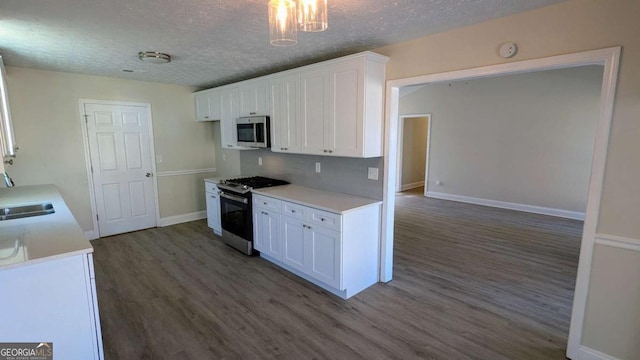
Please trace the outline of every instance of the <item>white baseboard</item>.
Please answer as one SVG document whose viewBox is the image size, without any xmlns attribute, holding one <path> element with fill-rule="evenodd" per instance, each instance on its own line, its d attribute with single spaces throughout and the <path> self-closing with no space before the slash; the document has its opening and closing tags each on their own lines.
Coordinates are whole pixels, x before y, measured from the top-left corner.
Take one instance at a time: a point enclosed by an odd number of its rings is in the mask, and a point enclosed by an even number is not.
<svg viewBox="0 0 640 360">
<path fill-rule="evenodd" d="M 198 211 L 200 212 L 195 212 L 184 214 L 179 215 L 160 218 L 158 225 L 160 227 L 168 226 L 177 224 L 187 222 L 198 220 L 206 218 L 206 211 Z"/>
<path fill-rule="evenodd" d="M 621 360 L 617 358 L 598 351 L 585 346 L 579 346 L 576 356 L 575 356 L 570 359 L 574 360 Z"/>
<path fill-rule="evenodd" d="M 418 182 L 417 182 L 406 184 L 401 185 L 401 191 L 405 191 L 410 189 L 417 188 L 423 186 L 424 186 L 424 181 L 420 181 Z"/>
<path fill-rule="evenodd" d="M 579 220 L 584 220 L 585 216 L 585 212 L 578 212 L 559 209 L 536 206 L 509 202 L 486 199 L 450 194 L 428 191 L 426 196 L 434 198 L 462 202 L 487 206 L 514 210 L 540 214 Z"/>
<path fill-rule="evenodd" d="M 99 235 L 97 230 L 90 230 L 84 232 L 84 235 L 87 240 L 94 240 L 99 239 Z"/>
</svg>

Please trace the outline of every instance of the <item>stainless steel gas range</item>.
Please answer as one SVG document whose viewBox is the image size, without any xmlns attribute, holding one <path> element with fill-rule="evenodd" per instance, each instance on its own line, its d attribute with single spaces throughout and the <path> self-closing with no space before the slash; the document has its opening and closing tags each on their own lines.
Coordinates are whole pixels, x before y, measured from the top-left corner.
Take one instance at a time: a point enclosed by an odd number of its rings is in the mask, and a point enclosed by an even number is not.
<svg viewBox="0 0 640 360">
<path fill-rule="evenodd" d="M 220 190 L 221 221 L 222 225 L 222 238 L 225 243 L 248 255 L 253 255 L 257 253 L 253 248 L 253 232 L 252 209 L 252 201 L 251 190 L 260 188 L 284 185 L 289 183 L 285 181 L 257 176 L 252 177 L 248 177 L 223 180 L 217 185 Z"/>
</svg>

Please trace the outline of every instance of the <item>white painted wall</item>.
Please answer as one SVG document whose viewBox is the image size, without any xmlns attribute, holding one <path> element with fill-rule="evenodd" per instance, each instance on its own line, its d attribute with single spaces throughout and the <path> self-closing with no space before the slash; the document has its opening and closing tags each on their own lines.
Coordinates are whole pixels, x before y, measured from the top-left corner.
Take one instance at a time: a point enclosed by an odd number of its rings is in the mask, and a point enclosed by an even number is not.
<svg viewBox="0 0 640 360">
<path fill-rule="evenodd" d="M 448 84 L 431 84 L 400 99 L 400 113 L 431 113 L 433 121 L 431 132 L 429 190 L 434 192 L 579 212 L 585 211 L 596 124 L 598 117 L 600 89 L 602 82 L 602 66 L 583 67 L 480 79 Z M 438 179 L 443 185 L 434 185 Z"/>
</svg>

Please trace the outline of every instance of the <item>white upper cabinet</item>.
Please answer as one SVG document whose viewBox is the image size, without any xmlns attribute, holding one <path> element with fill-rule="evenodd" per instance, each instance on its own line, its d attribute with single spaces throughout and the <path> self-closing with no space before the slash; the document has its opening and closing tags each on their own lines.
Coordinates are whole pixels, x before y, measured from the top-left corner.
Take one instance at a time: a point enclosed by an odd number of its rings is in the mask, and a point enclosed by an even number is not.
<svg viewBox="0 0 640 360">
<path fill-rule="evenodd" d="M 357 54 L 230 85 L 235 89 L 236 112 L 232 115 L 225 113 L 225 107 L 230 107 L 227 93 L 229 86 L 213 89 L 221 91 L 218 96 L 206 97 L 200 93 L 196 94 L 196 107 L 198 120 L 209 120 L 216 116 L 214 103 L 222 100 L 221 127 L 229 132 L 222 131 L 223 147 L 238 148 L 235 144 L 232 122 L 225 124 L 224 119 L 234 119 L 241 116 L 271 115 L 272 151 L 318 155 L 363 158 L 383 156 L 383 112 L 385 85 L 385 68 L 388 58 L 371 52 Z M 208 110 L 209 118 L 204 115 Z"/>
<path fill-rule="evenodd" d="M 238 89 L 235 87 L 226 87 L 221 89 L 222 107 L 222 113 L 220 125 L 221 131 L 221 144 L 222 148 L 238 148 L 236 142 L 235 119 L 237 119 L 239 115 Z"/>
<path fill-rule="evenodd" d="M 281 152 L 300 153 L 300 137 L 298 121 L 299 117 L 299 98 L 300 76 L 298 73 L 293 73 L 286 76 L 281 76 L 273 77 L 270 81 L 271 115 L 271 150 L 275 152 Z"/>
<path fill-rule="evenodd" d="M 321 155 L 353 157 L 377 157 L 383 155 L 382 141 L 383 125 L 384 83 L 386 58 L 372 53 L 365 54 L 339 59 L 301 70 L 300 115 L 302 153 Z"/>
<path fill-rule="evenodd" d="M 270 115 L 269 106 L 269 81 L 266 77 L 246 81 L 239 84 L 239 98 L 240 104 L 239 115 L 243 116 L 266 115 Z"/>
<path fill-rule="evenodd" d="M 195 94 L 196 118 L 197 121 L 208 121 L 221 120 L 222 106 L 221 90 L 217 89 L 210 89 L 199 92 Z"/>
<path fill-rule="evenodd" d="M 307 154 L 327 154 L 327 150 L 328 146 L 326 126 L 327 123 L 329 102 L 327 98 L 328 96 L 328 80 L 329 74 L 328 69 L 321 68 L 319 69 L 304 71 L 300 75 L 301 80 L 300 103 L 301 148 L 301 152 Z"/>
</svg>

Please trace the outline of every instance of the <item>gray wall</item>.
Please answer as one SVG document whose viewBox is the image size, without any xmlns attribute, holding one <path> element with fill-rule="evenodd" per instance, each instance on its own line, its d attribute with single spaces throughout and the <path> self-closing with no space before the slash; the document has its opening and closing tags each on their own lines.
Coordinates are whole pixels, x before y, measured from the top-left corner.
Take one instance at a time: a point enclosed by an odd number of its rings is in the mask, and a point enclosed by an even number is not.
<svg viewBox="0 0 640 360">
<path fill-rule="evenodd" d="M 428 190 L 434 192 L 580 212 L 585 211 L 602 79 L 602 66 L 581 67 L 488 78 L 444 84 L 431 84 L 400 99 L 400 114 L 418 114 L 431 113 L 431 128 Z M 434 185 L 440 179 L 441 185 Z"/>
<path fill-rule="evenodd" d="M 360 159 L 274 153 L 267 149 L 240 151 L 241 170 L 242 176 L 249 176 L 258 175 L 282 179 L 298 185 L 381 200 L 383 188 L 383 158 Z M 367 177 L 369 167 L 379 167 L 379 180 L 369 180 Z M 315 162 L 321 162 L 321 173 L 315 173 Z M 263 165 L 258 165 L 258 157 L 262 157 Z"/>
</svg>

